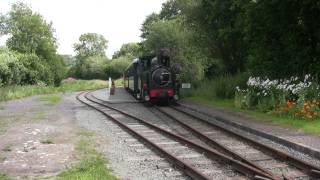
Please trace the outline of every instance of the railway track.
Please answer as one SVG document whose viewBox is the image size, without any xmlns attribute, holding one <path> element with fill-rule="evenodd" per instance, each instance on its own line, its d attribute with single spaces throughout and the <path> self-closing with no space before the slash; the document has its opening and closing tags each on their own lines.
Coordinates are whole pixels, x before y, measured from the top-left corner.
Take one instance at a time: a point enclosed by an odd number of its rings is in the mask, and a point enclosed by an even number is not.
<svg viewBox="0 0 320 180">
<path fill-rule="evenodd" d="M 111 107 L 104 102 L 91 96 L 89 93 L 82 93 L 77 96 L 78 100 L 100 112 L 122 128 L 152 148 L 152 150 L 163 156 L 177 168 L 193 179 L 270 179 L 278 179 L 262 171 L 225 155 L 200 144 L 195 143 L 164 128 L 159 127 L 159 125 L 150 123 L 146 120 L 141 119 L 126 113 L 118 109 Z"/>
<path fill-rule="evenodd" d="M 277 161 L 272 166 L 264 161 L 275 159 L 269 156 L 263 150 L 263 158 L 251 158 L 240 153 L 243 149 L 258 150 L 247 144 L 237 145 L 237 148 L 227 146 L 228 142 L 232 145 L 230 138 L 223 136 L 224 131 L 206 123 L 197 118 L 178 109 L 167 108 L 157 108 L 155 109 L 177 123 L 191 134 L 198 138 L 192 141 L 187 137 L 173 132 L 169 128 L 163 128 L 163 125 L 153 124 L 146 120 L 133 116 L 111 106 L 104 101 L 93 96 L 89 93 L 82 93 L 77 96 L 78 100 L 100 112 L 141 141 L 149 145 L 156 152 L 163 156 L 177 168 L 193 179 L 276 179 L 309 179 L 312 177 L 317 177 L 318 169 L 309 164 L 299 161 L 299 167 L 284 165 Z M 282 167 L 296 171 L 296 176 L 289 176 L 281 170 Z M 182 121 L 174 117 L 178 112 L 185 115 Z M 213 135 L 221 139 L 225 139 L 225 144 L 212 137 Z M 280 152 L 282 159 L 290 156 L 285 156 Z M 306 165 L 307 168 L 301 168 L 302 165 Z M 233 138 L 233 141 L 240 138 Z M 234 150 L 238 148 L 238 152 Z M 275 167 L 277 165 L 280 167 Z"/>
<path fill-rule="evenodd" d="M 290 155 L 277 150 L 271 147 L 244 136 L 222 126 L 215 125 L 195 115 L 181 109 L 178 107 L 173 106 L 169 107 L 152 107 L 184 128 L 188 130 L 201 141 L 203 142 L 212 148 L 224 154 L 232 157 L 242 162 L 261 170 L 266 173 L 275 177 L 279 177 L 285 179 L 320 179 L 320 174 L 319 167 L 300 160 Z"/>
</svg>

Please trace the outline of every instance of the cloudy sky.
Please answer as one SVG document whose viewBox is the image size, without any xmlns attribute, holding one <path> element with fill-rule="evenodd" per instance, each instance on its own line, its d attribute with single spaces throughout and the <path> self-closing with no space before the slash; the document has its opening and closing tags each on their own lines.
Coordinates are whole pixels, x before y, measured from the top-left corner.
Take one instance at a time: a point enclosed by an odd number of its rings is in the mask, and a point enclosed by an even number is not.
<svg viewBox="0 0 320 180">
<path fill-rule="evenodd" d="M 48 22 L 52 21 L 55 29 L 59 45 L 58 52 L 62 54 L 73 54 L 72 44 L 76 42 L 81 34 L 91 32 L 102 34 L 109 41 L 108 46 L 107 54 L 110 58 L 115 50 L 119 50 L 122 44 L 130 42 L 140 42 L 140 29 L 145 17 L 153 12 L 159 12 L 162 4 L 166 0 L 20 0 L 21 2 L 25 2 L 31 6 L 33 10 L 39 12 Z M 18 0 L 0 0 L 0 13 L 4 14 L 10 10 L 10 6 Z M 5 37 L 0 37 L 0 45 L 5 44 Z"/>
</svg>

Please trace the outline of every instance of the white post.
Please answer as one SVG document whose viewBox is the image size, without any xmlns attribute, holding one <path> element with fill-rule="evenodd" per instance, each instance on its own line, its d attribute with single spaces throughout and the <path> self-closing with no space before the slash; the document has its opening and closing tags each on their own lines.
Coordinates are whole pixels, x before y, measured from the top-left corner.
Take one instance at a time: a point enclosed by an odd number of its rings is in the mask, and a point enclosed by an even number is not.
<svg viewBox="0 0 320 180">
<path fill-rule="evenodd" d="M 112 81 L 110 76 L 109 79 L 109 84 L 108 88 L 110 89 L 112 85 Z"/>
</svg>

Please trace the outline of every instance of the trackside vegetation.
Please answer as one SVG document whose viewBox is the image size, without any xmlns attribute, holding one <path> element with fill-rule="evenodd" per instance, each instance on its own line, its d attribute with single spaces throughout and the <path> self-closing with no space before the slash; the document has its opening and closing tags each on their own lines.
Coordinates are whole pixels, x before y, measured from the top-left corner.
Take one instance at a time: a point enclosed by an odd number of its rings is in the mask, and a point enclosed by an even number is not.
<svg viewBox="0 0 320 180">
<path fill-rule="evenodd" d="M 181 83 L 186 82 L 192 83 L 192 89 L 181 94 L 190 100 L 243 112 L 274 123 L 312 133 L 319 134 L 320 110 L 320 82 L 319 78 L 320 72 L 320 38 L 319 33 L 320 25 L 314 17 L 320 17 L 320 7 L 318 2 L 314 1 L 307 2 L 284 0 L 264 1 L 254 0 L 169 0 L 163 3 L 160 13 L 153 13 L 146 17 L 141 29 L 142 42 L 140 42 L 141 54 L 146 54 L 164 47 L 171 49 L 173 61 L 172 66 L 179 71 L 179 78 Z"/>
<path fill-rule="evenodd" d="M 76 147 L 77 156 L 80 160 L 79 164 L 59 174 L 57 179 L 62 180 L 94 180 L 98 179 L 105 180 L 116 180 L 119 178 L 117 178 L 113 175 L 111 170 L 106 167 L 107 162 L 103 155 L 96 151 L 94 146 L 95 146 L 92 142 L 93 138 L 93 134 L 84 130 L 79 133 L 80 139 Z"/>
<path fill-rule="evenodd" d="M 51 94 L 63 92 L 74 92 L 82 90 L 91 89 L 97 89 L 107 87 L 107 85 L 106 81 L 98 80 L 64 80 L 59 87 L 53 86 L 30 85 L 24 86 L 12 86 L 0 87 L 0 101 L 6 101 L 16 99 L 18 99 L 30 96 L 42 94 Z M 49 97 L 45 98 L 50 101 L 54 101 L 54 102 L 58 100 L 58 98 L 49 96 Z"/>
<path fill-rule="evenodd" d="M 238 112 L 257 120 L 274 124 L 293 129 L 299 130 L 311 134 L 320 135 L 320 123 L 319 116 L 320 104 L 319 99 L 313 97 L 318 97 L 319 90 L 316 88 L 320 87 L 314 82 L 301 82 L 289 82 L 284 80 L 281 82 L 266 80 L 257 81 L 257 78 L 248 78 L 248 74 L 239 74 L 234 76 L 226 75 L 211 80 L 207 80 L 200 83 L 194 84 L 193 90 L 183 91 L 182 94 L 186 100 L 233 112 Z M 283 83 L 290 83 L 287 85 Z"/>
</svg>

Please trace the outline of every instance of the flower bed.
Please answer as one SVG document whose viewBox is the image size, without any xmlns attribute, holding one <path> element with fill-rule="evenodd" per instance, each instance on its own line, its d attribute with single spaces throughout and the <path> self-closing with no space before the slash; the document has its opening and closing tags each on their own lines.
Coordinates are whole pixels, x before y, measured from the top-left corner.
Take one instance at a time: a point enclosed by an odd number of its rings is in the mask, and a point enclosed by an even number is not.
<svg viewBox="0 0 320 180">
<path fill-rule="evenodd" d="M 296 77 L 292 77 L 289 79 L 271 80 L 267 78 L 255 77 L 250 77 L 247 82 L 247 88 L 245 89 L 236 88 L 235 99 L 235 106 L 244 109 L 257 109 L 261 111 L 268 112 L 273 112 L 280 115 L 284 115 L 289 116 L 293 118 L 306 119 L 320 119 L 320 90 L 319 84 L 315 82 L 313 78 L 309 75 L 305 75 L 304 79 L 300 80 Z"/>
</svg>

